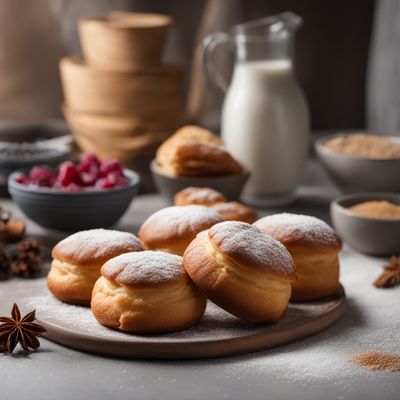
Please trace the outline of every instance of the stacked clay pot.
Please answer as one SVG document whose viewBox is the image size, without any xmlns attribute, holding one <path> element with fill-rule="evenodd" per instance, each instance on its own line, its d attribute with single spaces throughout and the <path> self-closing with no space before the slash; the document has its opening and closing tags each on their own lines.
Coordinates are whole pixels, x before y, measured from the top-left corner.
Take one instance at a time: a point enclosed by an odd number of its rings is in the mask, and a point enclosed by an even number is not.
<svg viewBox="0 0 400 400">
<path fill-rule="evenodd" d="M 79 27 L 80 39 L 84 60 L 68 57 L 61 60 L 60 69 L 65 102 L 63 111 L 79 147 L 86 152 L 94 152 L 102 159 L 118 158 L 126 167 L 140 168 L 143 163 L 153 157 L 156 148 L 173 132 L 183 124 L 182 71 L 178 66 L 162 63 L 162 56 L 168 29 L 172 22 L 171 18 L 164 15 L 121 12 L 113 12 L 104 17 L 81 19 Z"/>
</svg>

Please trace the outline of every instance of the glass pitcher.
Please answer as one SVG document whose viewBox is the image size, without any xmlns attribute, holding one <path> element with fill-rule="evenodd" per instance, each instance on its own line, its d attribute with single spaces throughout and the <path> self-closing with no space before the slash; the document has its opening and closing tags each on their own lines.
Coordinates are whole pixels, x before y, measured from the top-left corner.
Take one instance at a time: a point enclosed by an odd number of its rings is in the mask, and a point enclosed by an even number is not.
<svg viewBox="0 0 400 400">
<path fill-rule="evenodd" d="M 262 206 L 288 204 L 294 199 L 294 193 L 299 184 L 303 174 L 307 158 L 309 135 L 309 115 L 306 100 L 293 72 L 292 58 L 294 35 L 302 22 L 301 17 L 289 12 L 233 26 L 231 34 L 215 33 L 204 38 L 204 63 L 208 77 L 226 94 L 223 106 L 221 122 L 221 134 L 228 150 L 250 170 L 251 176 L 244 189 L 243 199 L 250 204 Z M 215 68 L 212 56 L 215 48 L 222 43 L 235 51 L 236 58 L 231 83 L 227 84 Z"/>
</svg>

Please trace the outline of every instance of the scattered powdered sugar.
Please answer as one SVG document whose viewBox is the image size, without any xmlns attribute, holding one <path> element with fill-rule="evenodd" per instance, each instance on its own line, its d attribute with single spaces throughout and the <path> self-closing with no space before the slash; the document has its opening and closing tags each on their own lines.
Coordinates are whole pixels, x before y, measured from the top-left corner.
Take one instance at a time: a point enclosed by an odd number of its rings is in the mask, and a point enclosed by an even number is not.
<svg viewBox="0 0 400 400">
<path fill-rule="evenodd" d="M 327 224 L 323 221 L 313 216 L 287 213 L 282 213 L 280 214 L 276 214 L 265 217 L 255 222 L 254 225 L 264 232 L 271 235 L 278 240 L 286 244 L 293 242 L 300 242 L 324 247 L 337 246 L 339 242 L 339 240 L 334 230 Z"/>
<path fill-rule="evenodd" d="M 110 248 L 120 249 L 120 248 L 124 249 L 129 248 L 133 251 L 137 251 L 142 249 L 140 241 L 134 234 L 115 230 L 97 229 L 93 229 L 91 230 L 81 231 L 73 234 L 62 240 L 56 245 L 55 250 L 64 248 L 68 249 L 72 247 L 74 253 L 84 255 L 86 251 L 92 252 L 95 248 L 98 258 L 110 252 Z"/>
<path fill-rule="evenodd" d="M 223 254 L 233 258 L 238 258 L 244 263 L 254 266 L 268 269 L 280 275 L 289 276 L 295 274 L 295 269 L 292 257 L 283 245 L 269 235 L 264 234 L 257 228 L 247 223 L 236 221 L 225 221 L 210 228 L 208 235 L 210 240 L 217 249 Z"/>
<path fill-rule="evenodd" d="M 141 286 L 159 286 L 166 282 L 166 284 L 180 281 L 185 275 L 182 263 L 182 257 L 175 255 L 157 251 L 144 251 L 123 254 L 112 259 L 105 263 L 102 268 L 102 275 L 113 279 L 120 284 L 130 286 L 140 285 Z"/>
<path fill-rule="evenodd" d="M 178 237 L 187 234 L 188 232 L 197 233 L 201 230 L 206 229 L 215 224 L 222 221 L 222 219 L 216 211 L 206 207 L 198 205 L 190 205 L 186 206 L 175 206 L 164 208 L 151 215 L 144 223 L 140 229 L 139 234 L 144 231 L 148 231 L 150 236 L 162 237 L 172 235 Z"/>
<path fill-rule="evenodd" d="M 234 376 L 241 375 L 246 371 L 246 375 L 265 376 L 268 381 L 278 381 L 289 384 L 296 383 L 311 387 L 330 386 L 345 393 L 368 382 L 376 382 L 388 388 L 392 385 L 398 385 L 398 375 L 388 371 L 371 372 L 351 362 L 351 358 L 361 352 L 376 351 L 400 355 L 397 337 L 400 323 L 400 313 L 396 312 L 400 293 L 400 288 L 388 289 L 376 289 L 372 283 L 381 270 L 380 266 L 384 261 L 356 253 L 345 247 L 341 255 L 341 281 L 346 291 L 347 308 L 343 317 L 328 329 L 307 339 L 300 340 L 285 346 L 228 360 L 231 372 Z"/>
</svg>

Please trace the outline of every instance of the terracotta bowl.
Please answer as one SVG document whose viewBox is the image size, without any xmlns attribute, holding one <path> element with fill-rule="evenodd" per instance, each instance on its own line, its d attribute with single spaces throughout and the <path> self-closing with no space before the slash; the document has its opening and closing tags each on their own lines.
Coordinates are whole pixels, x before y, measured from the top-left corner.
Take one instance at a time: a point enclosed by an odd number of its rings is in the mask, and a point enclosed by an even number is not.
<svg viewBox="0 0 400 400">
<path fill-rule="evenodd" d="M 60 63 L 60 71 L 66 105 L 71 109 L 80 112 L 114 115 L 136 115 L 145 117 L 149 119 L 158 118 L 170 118 L 183 114 L 183 103 L 181 94 L 182 84 L 182 70 L 176 66 L 168 65 L 129 72 L 120 72 L 100 70 L 90 67 L 80 60 L 66 57 Z"/>
<path fill-rule="evenodd" d="M 210 187 L 220 192 L 229 200 L 239 200 L 243 188 L 250 175 L 247 171 L 241 174 L 224 176 L 206 177 L 176 177 L 168 175 L 161 171 L 155 159 L 150 163 L 150 168 L 156 187 L 169 203 L 172 203 L 174 195 L 179 191 L 189 186 L 198 187 Z"/>
<path fill-rule="evenodd" d="M 386 256 L 399 254 L 400 248 L 400 220 L 391 220 L 371 218 L 355 215 L 346 208 L 358 203 L 373 200 L 387 200 L 395 204 L 400 205 L 400 194 L 388 193 L 358 193 L 343 196 L 332 202 L 330 210 L 332 222 L 335 229 L 344 242 L 345 242 L 358 251 L 367 254 L 378 256 Z"/>
<path fill-rule="evenodd" d="M 162 54 L 166 41 L 168 28 L 173 22 L 172 18 L 166 15 L 122 12 L 115 12 L 106 16 L 95 18 L 85 18 L 80 21 L 79 28 L 81 47 L 85 58 L 90 65 L 106 70 L 119 71 L 129 71 L 138 67 L 160 65 Z"/>
</svg>

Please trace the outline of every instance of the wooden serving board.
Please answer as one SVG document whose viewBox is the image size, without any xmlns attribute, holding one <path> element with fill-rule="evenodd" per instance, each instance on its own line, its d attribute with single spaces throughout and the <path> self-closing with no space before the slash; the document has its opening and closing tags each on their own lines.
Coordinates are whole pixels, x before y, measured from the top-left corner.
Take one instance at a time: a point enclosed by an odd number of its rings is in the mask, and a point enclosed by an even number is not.
<svg viewBox="0 0 400 400">
<path fill-rule="evenodd" d="M 48 331 L 43 335 L 53 341 L 72 348 L 110 356 L 147 359 L 189 359 L 215 357 L 246 353 L 274 347 L 312 335 L 327 328 L 340 318 L 345 309 L 345 295 L 342 286 L 336 295 L 324 300 L 311 303 L 291 303 L 284 318 L 278 324 L 252 324 L 244 322 L 224 311 L 212 303 L 208 303 L 204 316 L 196 326 L 180 332 L 156 335 L 136 335 L 128 334 L 106 328 L 97 323 L 89 308 L 70 305 L 60 302 L 49 293 L 45 278 L 29 282 L 29 291 L 21 286 L 17 288 L 18 293 L 13 292 L 20 300 L 20 305 L 27 310 L 36 309 L 38 320 Z"/>
</svg>

